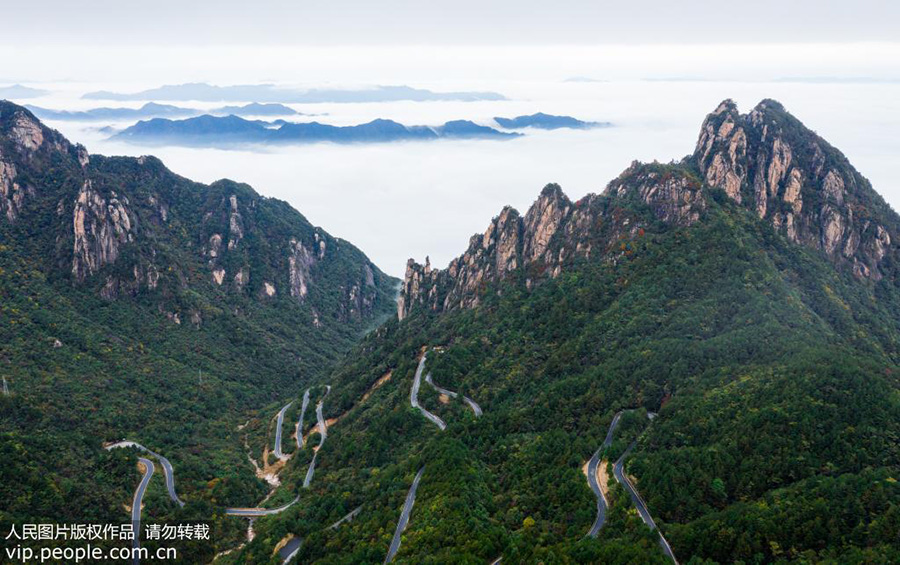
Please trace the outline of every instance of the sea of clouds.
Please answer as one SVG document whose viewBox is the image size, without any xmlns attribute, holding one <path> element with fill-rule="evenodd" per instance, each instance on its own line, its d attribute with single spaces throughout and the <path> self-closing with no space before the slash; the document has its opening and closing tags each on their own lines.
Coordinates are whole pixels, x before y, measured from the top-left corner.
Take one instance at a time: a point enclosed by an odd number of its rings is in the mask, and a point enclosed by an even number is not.
<svg viewBox="0 0 900 565">
<path fill-rule="evenodd" d="M 96 154 L 157 155 L 176 173 L 205 183 L 225 177 L 251 184 L 260 194 L 286 200 L 316 225 L 359 246 L 384 271 L 401 277 L 409 256 L 442 266 L 465 249 L 469 236 L 482 230 L 507 203 L 524 212 L 546 183 L 557 182 L 573 200 L 600 190 L 634 160 L 670 162 L 692 152 L 702 120 L 722 99 L 733 98 L 745 112 L 764 98 L 774 98 L 843 152 L 893 206 L 900 206 L 896 157 L 900 152 L 900 48 L 892 44 L 800 46 L 469 47 L 213 48 L 135 47 L 99 54 L 86 47 L 61 52 L 38 48 L 23 60 L 22 51 L 0 78 L 0 85 L 20 82 L 51 91 L 46 97 L 20 101 L 51 108 L 77 110 L 101 106 L 140 106 L 143 102 L 113 102 L 80 99 L 83 93 L 100 89 L 130 92 L 166 84 L 206 81 L 220 85 L 267 82 L 299 88 L 402 84 L 439 91 L 488 90 L 504 94 L 509 100 L 493 102 L 413 102 L 290 105 L 298 111 L 323 115 L 307 118 L 345 126 L 385 117 L 409 125 L 437 125 L 451 119 L 468 119 L 491 126 L 493 116 L 510 117 L 538 112 L 570 115 L 583 120 L 613 122 L 616 127 L 590 130 L 525 131 L 526 136 L 511 140 L 446 140 L 366 145 L 319 144 L 231 150 L 136 146 L 110 140 L 97 126 L 123 127 L 131 124 L 49 122 Z M 170 104 L 207 108 L 223 104 L 175 101 Z"/>
</svg>

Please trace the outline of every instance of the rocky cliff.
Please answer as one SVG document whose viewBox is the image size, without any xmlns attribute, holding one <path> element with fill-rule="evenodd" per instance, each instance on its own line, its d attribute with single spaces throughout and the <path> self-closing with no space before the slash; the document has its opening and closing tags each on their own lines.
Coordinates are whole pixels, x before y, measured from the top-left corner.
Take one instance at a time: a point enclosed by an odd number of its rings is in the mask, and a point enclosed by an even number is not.
<svg viewBox="0 0 900 565">
<path fill-rule="evenodd" d="M 518 280 L 528 288 L 546 277 L 556 277 L 571 262 L 591 257 L 613 262 L 628 252 L 630 241 L 655 227 L 685 228 L 701 220 L 709 205 L 710 189 L 720 189 L 736 204 L 749 209 L 791 241 L 822 251 L 834 262 L 849 268 L 857 277 L 878 280 L 893 275 L 900 219 L 842 155 L 772 100 L 763 101 L 747 115 L 740 114 L 732 101 L 726 100 L 704 120 L 694 154 L 679 163 L 667 165 L 634 163 L 598 195 L 591 194 L 573 204 L 556 185 L 548 185 L 524 216 L 506 207 L 484 233 L 471 237 L 467 251 L 441 270 L 409 260 L 397 307 L 400 320 L 418 305 L 437 311 L 477 306 L 486 288 L 499 281 Z"/>
<path fill-rule="evenodd" d="M 856 171 L 841 153 L 804 126 L 777 102 L 766 99 L 747 114 L 740 114 L 732 100 L 726 100 L 704 121 L 693 159 L 709 186 L 723 189 L 731 199 L 754 210 L 759 217 L 768 221 L 791 241 L 821 250 L 836 262 L 848 265 L 857 276 L 878 279 L 887 274 L 886 258 L 895 252 L 891 234 L 897 234 L 897 218 L 872 188 L 869 182 Z"/>
<path fill-rule="evenodd" d="M 198 323 L 203 319 L 195 293 L 207 296 L 210 302 L 251 299 L 263 304 L 282 299 L 293 302 L 316 328 L 330 320 L 340 323 L 382 315 L 391 305 L 393 280 L 375 267 L 358 249 L 309 224 L 304 217 L 280 201 L 264 198 L 247 186 L 225 180 L 206 186 L 174 175 L 153 157 L 134 158 L 90 156 L 83 147 L 71 144 L 57 132 L 46 127 L 27 110 L 7 102 L 0 102 L 0 230 L 12 241 L 23 242 L 44 265 L 51 277 L 93 290 L 108 300 L 149 293 L 158 299 L 161 311 L 172 320 L 190 319 Z M 42 232 L 31 238 L 36 225 Z"/>
<path fill-rule="evenodd" d="M 409 259 L 398 305 L 398 316 L 402 320 L 418 303 L 434 311 L 477 306 L 483 291 L 491 284 L 508 280 L 517 281 L 529 288 L 541 280 L 558 276 L 569 263 L 594 257 L 614 261 L 629 252 L 631 240 L 641 237 L 653 221 L 676 225 L 687 226 L 698 220 L 706 207 L 699 180 L 689 171 L 664 165 L 635 163 L 608 186 L 603 195 L 590 195 L 573 203 L 555 183 L 545 187 L 537 200 L 523 216 L 508 206 L 494 219 L 483 234 L 477 234 L 470 239 L 468 250 L 442 270 L 432 269 L 427 259 L 424 266 Z"/>
</svg>

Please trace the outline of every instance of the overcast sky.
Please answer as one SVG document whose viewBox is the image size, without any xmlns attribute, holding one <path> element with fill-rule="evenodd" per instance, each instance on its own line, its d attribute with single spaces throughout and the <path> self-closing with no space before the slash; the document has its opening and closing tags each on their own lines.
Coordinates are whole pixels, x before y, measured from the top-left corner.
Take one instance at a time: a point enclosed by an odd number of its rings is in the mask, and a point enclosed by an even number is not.
<svg viewBox="0 0 900 565">
<path fill-rule="evenodd" d="M 146 1 L 124 0 L 42 0 L 3 3 L 3 43 L 23 41 L 152 44 L 168 43 L 385 44 L 435 43 L 441 44 L 654 43 L 840 42 L 895 41 L 900 35 L 900 3 L 887 0 L 759 0 L 735 3 L 725 0 L 456 0 L 439 2 L 423 0 L 285 0 L 249 2 L 245 0 L 162 0 Z"/>
</svg>

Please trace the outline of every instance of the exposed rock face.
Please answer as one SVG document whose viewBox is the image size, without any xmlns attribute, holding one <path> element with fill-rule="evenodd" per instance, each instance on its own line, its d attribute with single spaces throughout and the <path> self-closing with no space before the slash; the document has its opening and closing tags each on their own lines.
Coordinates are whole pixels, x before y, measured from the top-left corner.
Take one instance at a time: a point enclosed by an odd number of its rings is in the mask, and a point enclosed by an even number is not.
<svg viewBox="0 0 900 565">
<path fill-rule="evenodd" d="M 238 292 L 242 292 L 244 288 L 249 280 L 249 268 L 243 268 L 234 275 L 233 282 Z"/>
<path fill-rule="evenodd" d="M 0 213 L 4 214 L 9 222 L 15 221 L 23 207 L 25 202 L 26 196 L 34 196 L 34 189 L 23 187 L 15 181 L 17 175 L 17 171 L 14 165 L 3 160 L 3 156 L 0 152 Z"/>
<path fill-rule="evenodd" d="M 361 251 L 348 242 L 332 238 L 284 202 L 259 196 L 251 187 L 225 179 L 207 186 L 173 174 L 157 157 L 108 157 L 91 154 L 82 146 L 69 143 L 61 134 L 43 125 L 28 110 L 7 101 L 0 101 L 0 237 L 16 242 L 31 238 L 33 244 L 16 248 L 54 281 L 75 283 L 111 300 L 146 293 L 157 303 L 160 316 L 168 312 L 199 325 L 193 311 L 201 312 L 204 326 L 228 312 L 264 316 L 267 308 L 294 308 L 298 314 L 325 326 L 335 321 L 354 322 L 376 312 L 379 316 L 392 306 L 396 282 L 372 265 Z M 281 303 L 268 297 L 294 297 L 294 304 Z M 197 309 L 197 304 L 212 305 L 210 311 Z M 256 299 L 257 305 L 248 305 L 244 299 Z"/>
<path fill-rule="evenodd" d="M 679 171 L 668 171 L 660 165 L 642 165 L 635 163 L 607 187 L 604 196 L 590 195 L 573 204 L 557 185 L 548 185 L 524 216 L 508 206 L 491 223 L 485 232 L 471 237 L 466 253 L 451 261 L 447 269 L 433 270 L 427 257 L 424 266 L 409 259 L 398 302 L 398 316 L 402 321 L 415 306 L 423 306 L 433 311 L 475 307 L 481 302 L 485 288 L 494 283 L 508 280 L 522 282 L 528 289 L 541 280 L 558 276 L 569 263 L 598 253 L 613 261 L 623 252 L 623 242 L 640 236 L 643 232 L 641 221 L 624 211 L 620 205 L 629 200 L 649 208 L 660 221 L 676 225 L 689 225 L 699 219 L 706 206 L 699 181 Z"/>
<path fill-rule="evenodd" d="M 512 208 L 505 208 L 484 233 L 471 237 L 467 252 L 452 261 L 446 270 L 433 270 L 427 258 L 424 266 L 409 260 L 398 301 L 398 318 L 403 319 L 416 306 L 438 311 L 477 306 L 484 298 L 485 288 L 508 279 L 519 281 L 528 289 L 543 279 L 557 277 L 568 264 L 581 258 L 596 257 L 614 262 L 628 248 L 627 241 L 643 235 L 648 217 L 672 227 L 687 227 L 701 220 L 709 206 L 707 187 L 721 188 L 730 199 L 752 211 L 792 241 L 820 250 L 838 264 L 846 264 L 857 277 L 882 279 L 895 262 L 894 234 L 900 230 L 900 220 L 841 154 L 787 113 L 778 103 L 767 99 L 743 116 L 731 100 L 724 101 L 704 121 L 694 154 L 682 162 L 668 165 L 635 163 L 610 184 L 602 196 L 590 195 L 573 204 L 556 185 L 548 185 L 523 218 Z M 642 208 L 651 214 L 632 213 Z"/>
<path fill-rule="evenodd" d="M 28 114 L 24 112 L 18 112 L 14 119 L 14 124 L 11 129 L 10 136 L 17 146 L 25 152 L 30 153 L 38 149 L 44 142 L 44 136 L 41 124 Z"/>
<path fill-rule="evenodd" d="M 650 167 L 634 162 L 620 177 L 612 182 L 607 189 L 606 195 L 614 194 L 620 197 L 627 197 L 630 192 L 635 193 L 644 204 L 648 205 L 658 219 L 666 223 L 684 226 L 690 225 L 699 220 L 701 213 L 706 209 L 707 204 L 701 190 L 702 186 L 698 180 L 689 177 L 678 171 L 665 170 L 665 168 Z"/>
<path fill-rule="evenodd" d="M 723 116 L 717 124 L 708 117 L 703 126 L 697 148 L 701 161 L 705 166 L 705 179 L 708 184 L 723 188 L 730 197 L 738 202 L 742 201 L 741 188 L 747 173 L 745 166 L 747 146 L 747 138 L 743 127 L 737 127 L 731 101 L 725 101 L 710 116 Z M 723 151 L 713 152 L 715 146 L 723 147 Z"/>
<path fill-rule="evenodd" d="M 790 115 L 776 101 L 764 100 L 747 115 L 741 115 L 731 100 L 722 103 L 704 122 L 693 158 L 710 186 L 721 188 L 737 203 L 750 203 L 758 216 L 768 221 L 791 240 L 823 251 L 837 263 L 847 263 L 858 276 L 880 279 L 884 274 L 881 264 L 891 246 L 881 200 L 868 183 L 847 161 L 845 157 Z"/>
<path fill-rule="evenodd" d="M 76 279 L 80 281 L 95 273 L 104 265 L 115 262 L 122 247 L 133 239 L 132 224 L 127 197 L 120 200 L 113 191 L 107 199 L 93 188 L 90 180 L 85 180 L 75 202 L 73 218 L 74 240 L 72 271 Z"/>
<path fill-rule="evenodd" d="M 243 220 L 238 208 L 238 200 L 236 195 L 231 195 L 229 199 L 231 212 L 229 216 L 229 234 L 228 249 L 232 250 L 236 249 L 239 243 L 244 236 Z"/>
<path fill-rule="evenodd" d="M 297 298 L 304 299 L 308 293 L 308 286 L 311 281 L 311 269 L 317 260 L 308 249 L 295 239 L 291 239 L 289 243 L 289 276 L 290 296 Z"/>
</svg>

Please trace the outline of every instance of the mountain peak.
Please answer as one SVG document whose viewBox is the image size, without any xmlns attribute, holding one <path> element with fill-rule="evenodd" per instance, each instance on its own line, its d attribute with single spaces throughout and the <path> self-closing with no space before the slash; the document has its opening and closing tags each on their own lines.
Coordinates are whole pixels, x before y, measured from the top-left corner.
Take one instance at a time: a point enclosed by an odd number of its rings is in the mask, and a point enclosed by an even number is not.
<svg viewBox="0 0 900 565">
<path fill-rule="evenodd" d="M 749 114 L 740 114 L 732 101 L 726 100 L 704 120 L 692 160 L 709 186 L 723 190 L 731 200 L 753 210 L 760 218 L 768 221 L 791 241 L 822 250 L 836 262 L 849 264 L 856 276 L 879 279 L 886 274 L 883 260 L 891 246 L 891 233 L 897 233 L 900 220 L 842 154 L 805 126 L 774 99 L 764 99 Z"/>
<path fill-rule="evenodd" d="M 283 202 L 262 197 L 247 185 L 224 179 L 208 185 L 194 183 L 169 171 L 158 158 L 89 156 L 83 146 L 70 144 L 61 134 L 45 126 L 26 109 L 7 102 L 0 102 L 0 233 L 11 238 L 27 236 L 40 255 L 36 258 L 53 277 L 70 279 L 74 285 L 91 288 L 107 300 L 143 293 L 160 302 L 162 309 L 175 307 L 170 303 L 187 293 L 211 300 L 257 297 L 257 307 L 284 296 L 309 316 L 349 323 L 383 314 L 388 306 L 390 281 L 353 245 L 342 245 Z"/>
<path fill-rule="evenodd" d="M 877 280 L 893 274 L 896 243 L 900 238 L 900 219 L 841 154 L 786 111 L 779 101 L 764 99 L 749 114 L 741 114 L 733 100 L 727 99 L 705 118 L 694 154 L 683 162 L 666 164 L 634 162 L 608 185 L 602 196 L 589 195 L 574 204 L 556 183 L 547 184 L 523 217 L 508 206 L 493 220 L 485 232 L 472 237 L 467 251 L 443 270 L 427 268 L 410 259 L 398 306 L 399 318 L 404 318 L 417 303 L 435 311 L 479 305 L 487 285 L 504 281 L 521 281 L 528 289 L 542 279 L 557 277 L 571 262 L 599 256 L 614 262 L 629 251 L 631 243 L 655 226 L 686 228 L 701 220 L 709 208 L 708 189 L 721 189 L 736 204 L 748 208 L 792 242 L 823 251 L 835 264 L 848 266 L 857 277 Z"/>
</svg>

